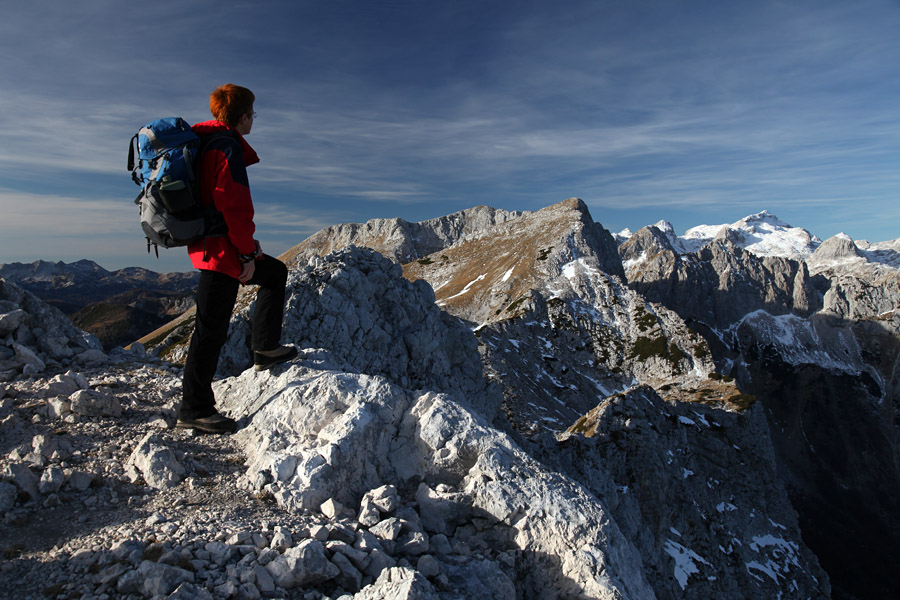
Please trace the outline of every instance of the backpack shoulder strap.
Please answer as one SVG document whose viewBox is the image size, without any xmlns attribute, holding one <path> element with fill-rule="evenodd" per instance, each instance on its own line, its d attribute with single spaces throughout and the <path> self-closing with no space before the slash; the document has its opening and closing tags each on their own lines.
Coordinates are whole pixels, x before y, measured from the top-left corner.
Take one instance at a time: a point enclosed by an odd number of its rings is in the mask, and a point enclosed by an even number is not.
<svg viewBox="0 0 900 600">
<path fill-rule="evenodd" d="M 134 134 L 129 145 L 127 168 L 132 174 L 133 181 L 138 185 L 142 185 L 142 178 L 140 175 L 140 165 L 136 163 L 135 158 L 138 154 L 138 134 Z"/>
<path fill-rule="evenodd" d="M 221 130 L 202 137 L 198 146 L 195 158 L 199 158 L 202 153 L 206 151 L 209 145 L 213 142 L 220 139 L 227 138 L 237 141 L 237 139 L 233 133 L 229 130 Z"/>
</svg>

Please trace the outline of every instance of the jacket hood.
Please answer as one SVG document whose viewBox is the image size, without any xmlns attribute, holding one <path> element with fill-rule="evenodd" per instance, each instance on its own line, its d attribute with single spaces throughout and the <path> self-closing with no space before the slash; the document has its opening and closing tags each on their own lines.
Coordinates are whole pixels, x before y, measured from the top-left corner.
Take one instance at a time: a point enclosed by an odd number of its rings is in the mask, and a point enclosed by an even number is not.
<svg viewBox="0 0 900 600">
<path fill-rule="evenodd" d="M 246 166 L 249 166 L 261 162 L 255 150 L 249 144 L 243 136 L 234 129 L 219 121 L 213 120 L 192 125 L 192 129 L 200 138 L 218 131 L 226 130 L 231 131 L 240 142 L 242 146 L 244 162 Z"/>
</svg>

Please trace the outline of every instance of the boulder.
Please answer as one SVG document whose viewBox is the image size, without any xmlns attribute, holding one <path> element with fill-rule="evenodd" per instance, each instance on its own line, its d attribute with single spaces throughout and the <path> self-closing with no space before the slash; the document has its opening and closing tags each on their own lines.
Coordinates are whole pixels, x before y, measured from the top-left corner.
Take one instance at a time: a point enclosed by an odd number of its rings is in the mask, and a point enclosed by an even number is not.
<svg viewBox="0 0 900 600">
<path fill-rule="evenodd" d="M 81 389 L 69 396 L 69 408 L 73 413 L 85 416 L 94 417 L 117 417 L 122 415 L 122 408 L 119 400 L 114 396 L 93 390 Z"/>
<path fill-rule="evenodd" d="M 163 489 L 175 486 L 184 478 L 186 471 L 178 461 L 173 451 L 167 447 L 162 437 L 158 434 L 151 432 L 146 434 L 138 444 L 126 462 L 126 472 L 133 481 L 137 481 L 139 477 L 143 477 L 144 481 L 150 486 L 159 489 Z"/>
<path fill-rule="evenodd" d="M 341 572 L 339 567 L 330 562 L 326 556 L 324 547 L 321 542 L 310 539 L 305 539 L 296 546 L 288 549 L 284 554 L 269 563 L 265 567 L 277 585 L 285 589 L 290 590 L 300 586 L 306 586 L 324 582 L 337 577 Z"/>
<path fill-rule="evenodd" d="M 23 321 L 26 314 L 22 309 L 16 309 L 9 312 L 0 314 L 0 336 L 5 336 L 15 332 Z"/>
<path fill-rule="evenodd" d="M 11 483 L 4 481 L 0 481 L 0 515 L 1 515 L 13 508 L 16 502 L 18 493 L 16 486 Z"/>
<path fill-rule="evenodd" d="M 366 587 L 354 596 L 354 600 L 438 600 L 439 596 L 430 582 L 420 573 L 408 567 L 394 567 L 384 570 L 374 583 Z"/>
<path fill-rule="evenodd" d="M 147 597 L 167 596 L 177 589 L 180 585 L 186 582 L 193 583 L 194 575 L 190 572 L 174 566 L 143 560 L 140 565 L 138 570 L 143 579 L 141 589 Z"/>
</svg>

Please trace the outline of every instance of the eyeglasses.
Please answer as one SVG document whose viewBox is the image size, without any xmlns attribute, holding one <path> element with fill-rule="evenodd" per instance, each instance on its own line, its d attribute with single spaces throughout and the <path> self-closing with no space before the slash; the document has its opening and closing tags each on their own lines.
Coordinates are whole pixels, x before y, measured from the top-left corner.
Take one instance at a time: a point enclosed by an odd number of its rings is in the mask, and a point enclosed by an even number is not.
<svg viewBox="0 0 900 600">
<path fill-rule="evenodd" d="M 251 117 L 255 119 L 257 117 L 257 113 L 254 111 L 253 110 L 250 114 Z"/>
</svg>

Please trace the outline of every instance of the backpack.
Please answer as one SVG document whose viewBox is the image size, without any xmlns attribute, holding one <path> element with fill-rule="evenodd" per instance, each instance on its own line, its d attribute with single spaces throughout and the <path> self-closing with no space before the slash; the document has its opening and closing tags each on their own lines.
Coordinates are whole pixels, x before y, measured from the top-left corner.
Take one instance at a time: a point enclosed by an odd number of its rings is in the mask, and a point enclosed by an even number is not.
<svg viewBox="0 0 900 600">
<path fill-rule="evenodd" d="M 128 157 L 128 167 L 136 184 L 143 187 L 134 202 L 140 206 L 140 223 L 147 240 L 148 254 L 152 244 L 158 257 L 158 247 L 170 248 L 188 245 L 205 237 L 225 235 L 227 228 L 221 214 L 213 206 L 202 207 L 195 170 L 201 154 L 214 139 L 232 136 L 229 132 L 222 131 L 200 138 L 192 130 L 188 123 L 178 116 L 151 121 L 132 137 Z"/>
</svg>

